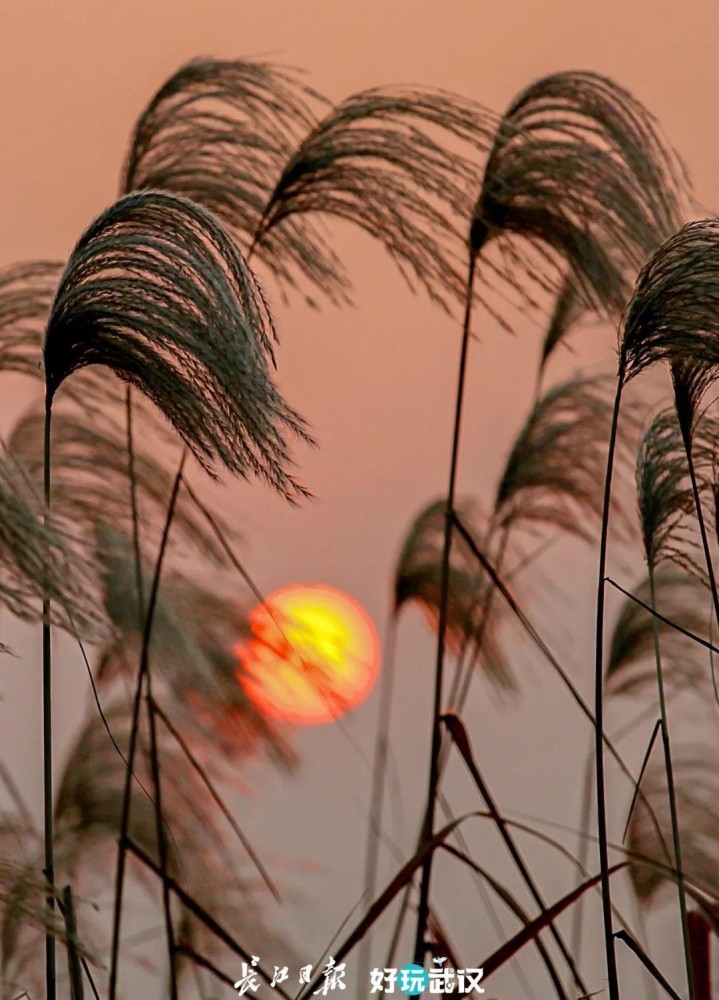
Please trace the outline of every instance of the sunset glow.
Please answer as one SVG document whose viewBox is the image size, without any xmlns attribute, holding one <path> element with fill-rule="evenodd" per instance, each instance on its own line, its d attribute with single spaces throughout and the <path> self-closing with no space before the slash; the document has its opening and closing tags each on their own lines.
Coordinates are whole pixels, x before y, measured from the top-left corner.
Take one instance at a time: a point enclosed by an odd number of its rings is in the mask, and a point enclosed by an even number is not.
<svg viewBox="0 0 719 1000">
<path fill-rule="evenodd" d="M 252 700 L 268 715 L 298 724 L 318 724 L 339 718 L 362 702 L 373 686 L 379 667 L 379 644 L 373 623 L 359 604 L 343 593 L 327 586 L 292 585 L 273 593 L 263 605 L 257 605 L 250 615 L 251 640 L 237 649 L 243 665 L 241 681 Z"/>
</svg>

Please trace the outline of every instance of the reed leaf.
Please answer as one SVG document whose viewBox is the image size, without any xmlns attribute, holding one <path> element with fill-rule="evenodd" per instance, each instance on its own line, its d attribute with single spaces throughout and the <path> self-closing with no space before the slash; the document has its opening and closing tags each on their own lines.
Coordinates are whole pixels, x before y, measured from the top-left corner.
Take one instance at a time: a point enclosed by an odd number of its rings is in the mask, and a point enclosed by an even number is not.
<svg viewBox="0 0 719 1000">
<path fill-rule="evenodd" d="M 600 313 L 620 314 L 628 296 L 626 269 L 638 270 L 648 256 L 680 223 L 684 182 L 683 171 L 661 137 L 653 119 L 629 93 L 605 77 L 592 72 L 572 71 L 550 75 L 533 83 L 514 100 L 504 115 L 490 152 L 479 197 L 473 213 L 470 244 L 476 251 L 488 241 L 497 241 L 509 266 L 519 257 L 509 241 L 513 235 L 523 236 L 546 257 L 564 260 L 585 301 Z"/>
<path fill-rule="evenodd" d="M 235 474 L 259 474 L 288 499 L 305 493 L 288 472 L 289 455 L 282 435 L 288 432 L 307 438 L 303 422 L 286 404 L 271 381 L 273 327 L 266 305 L 254 276 L 218 222 L 199 205 L 166 193 L 148 192 L 126 196 L 104 212 L 88 229 L 73 250 L 58 290 L 45 335 L 44 356 L 48 401 L 69 375 L 89 365 L 103 365 L 147 396 L 175 428 L 197 459 L 211 474 L 219 463 Z"/>
</svg>

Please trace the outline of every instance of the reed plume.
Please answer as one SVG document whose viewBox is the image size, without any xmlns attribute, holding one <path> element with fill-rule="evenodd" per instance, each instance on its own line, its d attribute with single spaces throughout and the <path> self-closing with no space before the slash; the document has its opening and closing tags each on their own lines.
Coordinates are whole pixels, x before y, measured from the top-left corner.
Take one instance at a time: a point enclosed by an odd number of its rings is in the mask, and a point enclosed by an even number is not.
<svg viewBox="0 0 719 1000">
<path fill-rule="evenodd" d="M 280 260 L 295 252 L 283 234 L 286 224 L 309 213 L 342 219 L 354 223 L 380 242 L 411 286 L 418 285 L 443 307 L 463 297 L 465 287 L 461 272 L 462 224 L 472 210 L 468 192 L 478 179 L 477 152 L 487 149 L 495 118 L 479 105 L 447 92 L 404 88 L 376 88 L 353 95 L 338 105 L 307 134 L 285 166 L 266 205 L 253 245 Z M 311 260 L 322 257 L 322 248 L 308 243 L 302 255 Z"/>
<path fill-rule="evenodd" d="M 160 191 L 129 195 L 112 206 L 91 225 L 75 247 L 61 281 L 45 334 L 44 357 L 48 401 L 68 376 L 88 365 L 102 365 L 146 395 L 171 423 L 200 463 L 212 473 L 219 463 L 235 474 L 257 473 L 288 498 L 305 494 L 286 470 L 289 457 L 282 434 L 289 433 L 307 437 L 302 420 L 285 403 L 271 381 L 274 331 L 264 298 L 255 279 L 232 242 L 212 216 L 194 203 Z"/>
<path fill-rule="evenodd" d="M 601 519 L 603 500 L 602 471 L 606 462 L 607 440 L 613 410 L 612 379 L 606 376 L 577 376 L 552 387 L 537 401 L 511 447 L 495 495 L 494 520 L 499 530 L 521 525 L 525 528 L 550 527 L 573 535 L 589 543 L 594 541 L 596 527 Z M 628 418 L 621 429 L 619 447 L 626 471 L 635 426 Z M 615 511 L 628 529 L 628 520 L 625 505 L 617 501 Z"/>
<path fill-rule="evenodd" d="M 501 121 L 485 170 L 481 193 L 473 215 L 471 245 L 478 252 L 487 240 L 496 240 L 509 261 L 515 253 L 509 241 L 517 234 L 538 247 L 542 256 L 564 261 L 582 299 L 601 314 L 618 315 L 624 307 L 628 290 L 625 270 L 638 270 L 652 251 L 675 229 L 683 207 L 682 190 L 685 180 L 682 167 L 659 134 L 656 123 L 640 103 L 616 83 L 596 73 L 573 71 L 550 75 L 533 83 L 512 102 Z"/>
<path fill-rule="evenodd" d="M 613 628 L 607 656 L 606 679 L 609 692 L 614 695 L 640 694 L 653 682 L 656 686 L 655 647 L 655 626 L 659 634 L 664 672 L 675 690 L 685 687 L 699 688 L 706 684 L 707 652 L 676 629 L 675 625 L 710 642 L 709 609 L 703 606 L 707 593 L 703 585 L 696 577 L 681 571 L 679 567 L 668 564 L 655 573 L 654 587 L 657 611 L 668 621 L 658 620 L 636 600 L 627 597 L 623 600 Z M 634 594 L 645 606 L 651 607 L 651 588 L 649 580 L 645 578 Z"/>
<path fill-rule="evenodd" d="M 717 877 L 717 843 L 716 833 L 719 817 L 717 813 L 717 768 L 715 758 L 706 756 L 706 746 L 683 743 L 676 755 L 676 786 L 682 842 L 682 862 L 688 892 L 704 910 L 716 918 L 719 913 L 719 881 Z M 657 840 L 658 836 L 655 826 L 648 818 L 648 806 L 637 802 L 628 831 L 628 845 L 630 852 L 630 872 L 634 888 L 641 902 L 646 905 L 659 900 L 659 888 L 667 882 L 676 881 L 678 874 L 673 862 L 667 866 L 666 857 Z M 647 801 L 652 807 L 665 831 L 669 831 L 667 780 L 665 769 L 659 764 L 650 764 L 645 773 L 643 787 Z"/>
<path fill-rule="evenodd" d="M 53 603 L 53 621 L 67 630 L 96 640 L 108 634 L 97 606 L 96 575 L 92 564 L 76 544 L 76 532 L 70 522 L 57 518 L 48 519 L 42 502 L 34 484 L 22 466 L 5 451 L 0 453 L 0 602 L 15 615 L 31 622 L 42 619 L 41 604 L 44 594 L 49 594 Z"/>
<path fill-rule="evenodd" d="M 680 172 L 649 115 L 628 93 L 603 76 L 584 72 L 567 72 L 546 77 L 529 86 L 510 106 L 497 129 L 471 219 L 465 307 L 447 506 L 453 508 L 475 273 L 487 244 L 498 244 L 508 278 L 522 287 L 534 267 L 514 249 L 514 237 L 520 235 L 564 275 L 571 274 L 586 302 L 599 313 L 616 316 L 625 304 L 627 268 L 637 267 L 673 227 L 679 212 Z M 597 771 L 604 926 L 608 966 L 610 1000 L 618 1000 L 618 982 L 611 925 L 603 776 L 601 648 L 598 652 L 595 690 L 597 729 Z M 438 777 L 447 585 L 453 520 L 447 519 L 442 569 L 443 581 L 439 623 L 426 839 L 432 836 Z M 423 958 L 432 860 L 431 853 L 424 862 L 414 959 Z M 514 275 L 516 261 L 524 265 L 521 280 Z M 603 586 L 603 555 L 599 574 Z"/>
<path fill-rule="evenodd" d="M 51 506 L 55 514 L 76 525 L 76 533 L 93 536 L 98 521 L 108 521 L 127 534 L 132 530 L 132 512 L 129 505 L 130 475 L 124 430 L 110 413 L 97 413 L 91 421 L 83 410 L 66 404 L 53 409 L 51 433 L 52 465 Z M 141 446 L 135 446 L 133 470 L 141 527 L 151 540 L 157 542 L 158 526 L 164 516 L 172 486 L 172 474 L 158 455 Z M 44 411 L 34 404 L 21 416 L 12 429 L 8 442 L 8 451 L 25 471 L 38 490 L 42 491 L 44 435 Z M 215 535 L 184 492 L 178 499 L 175 522 L 177 539 L 210 561 L 222 566 L 226 556 Z M 139 399 L 134 405 L 137 430 L 159 450 L 167 438 Z M 214 515 L 225 537 L 232 538 L 233 532 L 218 515 Z"/>
<path fill-rule="evenodd" d="M 246 610 L 238 599 L 230 599 L 176 570 L 167 574 L 160 585 L 149 646 L 154 673 L 161 686 L 154 697 L 167 710 L 185 736 L 217 760 L 232 763 L 264 749 L 272 761 L 286 768 L 297 762 L 288 738 L 249 700 L 242 683 L 242 661 L 238 650 L 249 634 Z M 142 634 L 132 546 L 129 537 L 118 531 L 115 525 L 97 523 L 97 550 L 105 612 L 115 631 L 114 639 L 101 650 L 95 675 L 101 688 L 136 670 Z M 150 592 L 150 574 L 146 567 L 144 593 Z"/>
<path fill-rule="evenodd" d="M 328 101 L 301 81 L 299 74 L 284 67 L 249 59 L 226 60 L 196 59 L 180 67 L 157 91 L 135 124 L 121 180 L 122 192 L 159 189 L 192 199 L 218 217 L 245 251 L 253 242 L 275 183 L 303 138 L 317 124 L 317 115 L 325 111 Z M 309 217 L 299 215 L 283 223 L 274 246 L 256 245 L 254 255 L 280 285 L 294 289 L 308 280 L 313 290 L 339 303 L 347 299 L 349 284 L 340 262 Z"/>
<path fill-rule="evenodd" d="M 501 688 L 514 688 L 513 676 L 499 636 L 504 614 L 502 606 L 496 603 L 488 621 L 484 621 L 484 607 L 492 584 L 465 543 L 458 539 L 453 546 L 449 578 L 449 598 L 447 616 L 447 642 L 457 655 L 476 639 L 477 631 L 481 628 L 480 662 L 487 677 Z M 422 607 L 435 628 L 438 620 L 441 585 L 441 559 L 446 507 L 446 501 L 433 501 L 419 513 L 412 523 L 403 543 L 394 571 L 394 613 L 395 617 L 409 602 L 416 602 Z M 456 504 L 464 523 L 471 525 L 480 545 L 489 541 L 487 520 L 473 501 L 463 500 Z"/>
<path fill-rule="evenodd" d="M 549 360 L 559 345 L 565 343 L 570 332 L 585 315 L 590 310 L 574 277 L 571 273 L 566 274 L 562 281 L 555 299 L 554 305 L 544 337 L 541 349 L 537 375 L 537 385 L 540 386 Z"/>
</svg>

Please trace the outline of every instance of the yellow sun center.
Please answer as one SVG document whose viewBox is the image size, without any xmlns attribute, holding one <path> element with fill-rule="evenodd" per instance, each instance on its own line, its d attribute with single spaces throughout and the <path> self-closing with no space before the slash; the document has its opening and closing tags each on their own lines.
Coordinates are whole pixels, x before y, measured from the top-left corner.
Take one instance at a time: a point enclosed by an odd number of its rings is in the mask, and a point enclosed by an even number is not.
<svg viewBox="0 0 719 1000">
<path fill-rule="evenodd" d="M 326 586 L 295 585 L 279 590 L 252 611 L 250 618 L 251 639 L 237 651 L 244 667 L 240 677 L 245 690 L 258 707 L 269 715 L 296 723 L 314 724 L 337 719 L 364 700 L 374 684 L 379 667 L 379 644 L 373 624 L 359 604 L 341 592 Z"/>
</svg>

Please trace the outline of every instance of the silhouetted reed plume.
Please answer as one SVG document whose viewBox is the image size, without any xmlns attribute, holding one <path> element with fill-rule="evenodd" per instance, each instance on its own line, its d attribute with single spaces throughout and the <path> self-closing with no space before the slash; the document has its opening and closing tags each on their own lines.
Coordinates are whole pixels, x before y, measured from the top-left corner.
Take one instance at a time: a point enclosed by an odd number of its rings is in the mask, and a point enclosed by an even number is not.
<svg viewBox="0 0 719 1000">
<path fill-rule="evenodd" d="M 43 344 L 46 396 L 44 483 L 46 504 L 50 503 L 51 408 L 56 391 L 70 375 L 90 365 L 102 365 L 149 397 L 202 465 L 212 474 L 219 464 L 235 474 L 258 474 L 290 500 L 305 494 L 288 472 L 289 455 L 283 435 L 290 433 L 308 438 L 302 421 L 285 403 L 271 380 L 274 331 L 265 300 L 254 277 L 236 247 L 215 218 L 195 203 L 161 191 L 128 195 L 109 208 L 89 227 L 72 252 L 53 303 Z M 44 630 L 46 872 L 52 885 L 51 674 L 49 625 Z M 143 684 L 149 682 L 147 648 L 152 622 L 147 616 L 133 714 L 133 734 L 137 729 Z M 54 1000 L 54 949 L 48 937 L 48 1000 Z M 122 829 L 117 897 L 121 906 L 126 830 Z M 119 922 L 117 912 L 113 937 L 113 964 L 110 993 L 114 996 Z M 128 759 L 126 810 L 135 749 L 132 736 Z M 169 938 L 172 934 L 168 892 L 164 885 Z M 159 802 L 159 766 L 155 757 L 155 792 Z M 171 503 L 172 512 L 179 484 L 176 480 Z M 162 546 L 154 586 L 159 582 Z M 158 805 L 158 838 L 163 829 Z M 172 955 L 173 993 L 177 992 Z"/>
<path fill-rule="evenodd" d="M 286 767 L 297 760 L 286 736 L 251 702 L 242 685 L 242 662 L 237 649 L 248 637 L 247 611 L 237 599 L 227 598 L 176 570 L 166 574 L 160 585 L 150 640 L 150 654 L 159 691 L 155 699 L 163 704 L 196 748 L 203 748 L 218 760 L 231 763 L 263 748 L 274 762 Z M 123 674 L 134 675 L 142 641 L 141 618 L 137 594 L 133 549 L 128 535 L 120 533 L 114 525 L 98 523 L 97 554 L 105 612 L 115 631 L 114 640 L 101 649 L 96 676 L 101 689 Z M 145 594 L 151 591 L 151 573 L 145 568 Z"/>
<path fill-rule="evenodd" d="M 601 376 L 576 376 L 547 390 L 536 403 L 516 438 L 506 461 L 496 493 L 494 518 L 498 527 L 522 526 L 526 528 L 552 527 L 574 535 L 588 542 L 593 542 L 602 513 L 603 485 L 601 478 L 606 459 L 608 433 L 611 422 L 613 403 L 611 377 Z M 621 453 L 626 462 L 630 452 L 634 428 L 628 419 L 622 428 Z M 627 511 L 618 505 L 617 513 L 627 522 Z"/>
<path fill-rule="evenodd" d="M 447 508 L 453 508 L 474 279 L 485 245 L 498 243 L 509 279 L 521 286 L 533 272 L 531 262 L 518 276 L 515 272 L 524 259 L 514 247 L 514 237 L 521 236 L 576 283 L 584 301 L 598 312 L 614 316 L 622 310 L 626 295 L 625 271 L 637 267 L 675 226 L 680 204 L 680 171 L 647 112 L 625 91 L 597 73 L 569 72 L 545 77 L 532 84 L 512 102 L 497 129 L 471 219 L 466 304 L 459 374 Z M 443 583 L 440 612 L 426 838 L 431 837 L 437 788 L 448 571 L 453 521 L 447 519 L 443 557 Z M 600 848 L 610 1000 L 618 1000 L 618 984 L 611 924 L 602 757 L 602 678 L 599 670 L 596 685 Z M 424 863 L 415 947 L 415 960 L 423 958 L 432 860 L 431 852 Z"/>
<path fill-rule="evenodd" d="M 42 617 L 40 609 L 44 595 L 49 594 L 53 605 L 52 612 L 55 623 L 89 638 L 100 639 L 106 632 L 97 606 L 96 573 L 93 565 L 77 547 L 74 526 L 57 518 L 48 519 L 38 492 L 23 467 L 3 451 L 0 455 L 0 603 L 17 616 L 30 621 L 39 621 Z"/>
<path fill-rule="evenodd" d="M 475 639 L 477 630 L 482 626 L 481 663 L 489 678 L 501 687 L 512 686 L 511 668 L 501 646 L 498 633 L 503 615 L 501 605 L 497 605 L 489 623 L 483 623 L 484 607 L 491 583 L 466 545 L 458 541 L 453 547 L 450 571 L 447 638 L 451 648 L 458 654 Z M 446 510 L 446 501 L 435 501 L 422 510 L 412 523 L 404 541 L 394 572 L 394 611 L 396 615 L 409 602 L 418 602 L 436 627 L 441 589 L 441 556 Z M 486 537 L 487 524 L 474 503 L 462 500 L 456 507 L 464 521 L 475 528 L 480 545 Z"/>
<path fill-rule="evenodd" d="M 651 612 L 652 588 L 647 578 L 634 590 L 634 594 L 646 607 L 631 598 L 623 599 L 613 629 L 607 655 L 606 680 L 609 692 L 615 696 L 642 693 L 653 683 L 656 689 L 655 626 L 659 634 L 664 673 L 674 692 L 684 687 L 705 688 L 707 680 L 707 650 L 682 634 L 675 625 L 710 642 L 710 615 L 705 600 L 708 596 L 702 583 L 676 566 L 666 565 L 654 574 L 656 609 L 665 620 L 657 620 Z"/>
<path fill-rule="evenodd" d="M 716 919 L 719 914 L 719 881 L 717 877 L 717 850 L 719 846 L 716 835 L 719 821 L 717 810 L 717 761 L 712 757 L 707 757 L 705 746 L 683 744 L 678 749 L 676 793 L 680 807 L 679 812 L 682 833 L 683 863 L 688 891 L 702 908 Z M 648 820 L 647 807 L 637 802 L 628 831 L 628 846 L 631 852 L 630 872 L 635 890 L 640 900 L 647 905 L 654 901 L 660 887 L 667 881 L 677 881 L 677 872 L 672 860 L 668 864 L 653 823 Z M 665 831 L 669 831 L 667 780 L 664 767 L 658 763 L 649 765 L 644 777 L 643 788 Z"/>
<path fill-rule="evenodd" d="M 287 472 L 288 453 L 283 434 L 307 436 L 303 422 L 285 403 L 271 381 L 274 329 L 258 284 L 231 240 L 209 213 L 190 201 L 157 191 L 127 196 L 111 207 L 89 228 L 75 247 L 58 289 L 45 336 L 44 355 L 48 400 L 70 374 L 89 365 L 104 365 L 145 394 L 159 408 L 203 466 L 212 472 L 218 464 L 237 474 L 258 473 L 283 494 L 294 499 L 304 493 Z"/>
<path fill-rule="evenodd" d="M 132 530 L 129 496 L 130 478 L 125 434 L 110 413 L 96 413 L 92 419 L 81 409 L 66 404 L 53 409 L 51 435 L 52 463 L 51 505 L 54 512 L 74 524 L 76 532 L 94 544 L 94 532 L 99 519 L 106 520 L 127 533 Z M 134 478 L 142 527 L 150 541 L 157 542 L 158 526 L 164 518 L 172 486 L 172 475 L 159 456 L 139 445 L 134 448 Z M 13 428 L 8 443 L 9 452 L 25 471 L 38 490 L 42 492 L 44 433 L 44 414 L 40 406 L 34 405 L 23 414 Z M 175 520 L 176 537 L 205 558 L 220 565 L 226 559 L 215 535 L 184 492 L 178 499 Z M 166 443 L 146 407 L 139 406 L 139 399 L 134 405 L 137 430 L 159 447 Z M 225 536 L 232 537 L 232 530 L 218 518 Z"/>
</svg>

